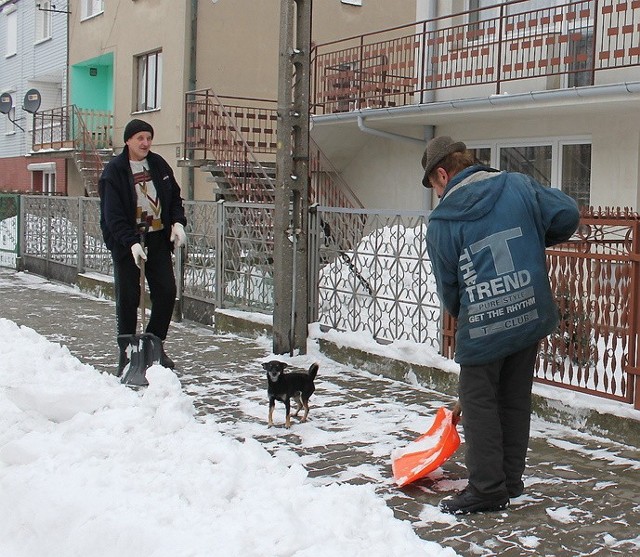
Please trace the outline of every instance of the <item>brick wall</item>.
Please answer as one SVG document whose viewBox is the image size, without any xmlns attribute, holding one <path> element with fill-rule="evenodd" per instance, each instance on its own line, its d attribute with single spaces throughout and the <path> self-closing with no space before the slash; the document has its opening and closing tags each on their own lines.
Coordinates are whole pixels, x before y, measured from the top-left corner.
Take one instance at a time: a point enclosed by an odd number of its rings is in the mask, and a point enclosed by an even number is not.
<svg viewBox="0 0 640 557">
<path fill-rule="evenodd" d="M 34 159 L 33 157 L 7 157 L 5 158 L 0 158 L 0 191 L 5 192 L 31 193 L 33 191 L 37 192 L 41 191 L 41 172 L 37 173 L 33 182 L 34 186 L 32 190 L 32 173 L 27 169 L 27 165 L 31 163 L 39 163 L 54 162 L 56 165 L 56 193 L 66 195 L 67 191 L 66 168 L 66 159 L 59 159 L 39 157 Z"/>
</svg>

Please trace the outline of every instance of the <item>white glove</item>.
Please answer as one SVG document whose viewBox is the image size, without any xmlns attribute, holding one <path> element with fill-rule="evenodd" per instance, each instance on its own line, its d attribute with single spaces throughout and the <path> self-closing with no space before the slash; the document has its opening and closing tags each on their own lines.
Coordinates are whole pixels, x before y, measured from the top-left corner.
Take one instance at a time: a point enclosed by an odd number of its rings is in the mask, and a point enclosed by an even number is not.
<svg viewBox="0 0 640 557">
<path fill-rule="evenodd" d="M 136 243 L 131 246 L 131 250 L 135 263 L 138 268 L 141 268 L 142 260 L 147 261 L 147 256 L 145 251 L 140 243 Z"/>
<path fill-rule="evenodd" d="M 187 240 L 187 236 L 184 227 L 181 223 L 176 222 L 172 226 L 170 241 L 174 243 L 174 248 L 179 248 L 186 245 Z"/>
</svg>

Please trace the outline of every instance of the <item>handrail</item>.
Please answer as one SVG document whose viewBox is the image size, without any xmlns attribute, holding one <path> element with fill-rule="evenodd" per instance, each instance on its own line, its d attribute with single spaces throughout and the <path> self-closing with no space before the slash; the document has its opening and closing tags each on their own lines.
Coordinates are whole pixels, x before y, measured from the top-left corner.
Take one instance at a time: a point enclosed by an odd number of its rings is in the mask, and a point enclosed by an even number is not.
<svg viewBox="0 0 640 557">
<path fill-rule="evenodd" d="M 273 158 L 277 151 L 276 137 L 277 133 L 277 102 L 273 100 L 243 97 L 219 96 L 209 89 L 190 91 L 186 94 L 185 111 L 185 138 L 184 151 L 186 160 L 197 161 L 215 160 L 219 168 L 224 171 L 230 182 L 241 191 L 244 189 L 234 174 L 235 169 L 233 162 L 238 154 L 250 156 L 251 161 L 250 167 L 255 167 L 261 174 L 260 178 L 265 181 L 264 160 L 258 160 L 256 153 L 261 153 Z M 309 166 L 311 181 L 309 194 L 311 203 L 349 207 L 362 207 L 362 203 L 315 143 L 311 141 L 310 162 Z M 237 145 L 243 146 L 244 153 L 237 153 Z M 223 98 L 235 104 L 222 104 Z M 228 136 L 229 132 L 233 134 L 232 140 Z M 248 105 L 240 106 L 244 101 Z"/>
<path fill-rule="evenodd" d="M 105 163 L 98 150 L 112 148 L 113 115 L 109 112 L 81 109 L 74 105 L 68 105 L 38 112 L 34 116 L 34 123 L 32 141 L 32 151 L 51 150 L 57 151 L 66 150 L 72 152 L 79 170 L 83 178 L 86 194 L 90 196 L 97 195 L 98 179 Z"/>
</svg>

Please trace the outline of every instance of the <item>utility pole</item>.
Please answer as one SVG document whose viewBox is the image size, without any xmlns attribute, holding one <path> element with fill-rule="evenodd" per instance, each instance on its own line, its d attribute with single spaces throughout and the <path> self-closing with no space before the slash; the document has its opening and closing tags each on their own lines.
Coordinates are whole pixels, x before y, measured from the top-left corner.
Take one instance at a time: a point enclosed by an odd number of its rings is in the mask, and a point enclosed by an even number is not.
<svg viewBox="0 0 640 557">
<path fill-rule="evenodd" d="M 281 0 L 278 102 L 278 114 L 274 235 L 274 302 L 273 325 L 273 353 L 293 355 L 295 349 L 302 354 L 306 353 L 308 308 L 307 299 L 308 284 L 307 243 L 309 172 L 309 113 L 311 26 L 312 0 Z"/>
</svg>

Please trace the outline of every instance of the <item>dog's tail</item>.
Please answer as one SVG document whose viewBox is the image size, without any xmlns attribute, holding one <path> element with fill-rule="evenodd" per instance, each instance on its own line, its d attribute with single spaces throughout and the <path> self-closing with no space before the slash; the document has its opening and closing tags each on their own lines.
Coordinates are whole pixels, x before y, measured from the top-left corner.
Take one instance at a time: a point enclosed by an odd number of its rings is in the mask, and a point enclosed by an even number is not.
<svg viewBox="0 0 640 557">
<path fill-rule="evenodd" d="M 319 367 L 318 363 L 313 363 L 310 367 L 308 371 L 308 375 L 310 376 L 312 380 L 315 380 Z"/>
</svg>

